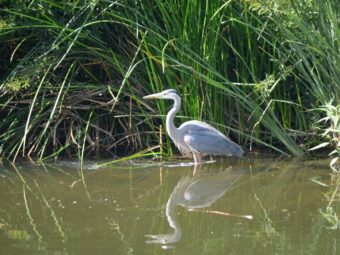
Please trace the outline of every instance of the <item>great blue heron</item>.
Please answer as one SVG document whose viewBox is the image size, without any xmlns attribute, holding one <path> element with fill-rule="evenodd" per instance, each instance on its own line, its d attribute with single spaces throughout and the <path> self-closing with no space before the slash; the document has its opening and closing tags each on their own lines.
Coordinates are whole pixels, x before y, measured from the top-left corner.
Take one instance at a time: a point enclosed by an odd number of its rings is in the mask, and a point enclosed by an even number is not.
<svg viewBox="0 0 340 255">
<path fill-rule="evenodd" d="M 222 155 L 242 157 L 244 152 L 242 148 L 220 132 L 205 122 L 194 120 L 188 121 L 184 123 L 178 128 L 175 127 L 174 122 L 174 118 L 180 107 L 181 103 L 181 98 L 174 89 L 168 89 L 158 93 L 157 93 L 142 97 L 145 99 L 169 99 L 174 100 L 174 105 L 167 115 L 166 120 L 166 128 L 169 135 L 172 140 L 183 155 L 184 154 L 192 154 L 196 165 L 201 164 L 203 155 Z"/>
</svg>

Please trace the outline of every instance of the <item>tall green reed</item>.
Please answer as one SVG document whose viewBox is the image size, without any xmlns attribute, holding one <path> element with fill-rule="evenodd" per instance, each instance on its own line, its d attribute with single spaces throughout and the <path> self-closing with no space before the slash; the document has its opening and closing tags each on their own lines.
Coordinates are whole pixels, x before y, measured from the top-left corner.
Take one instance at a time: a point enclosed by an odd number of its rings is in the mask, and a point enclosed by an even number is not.
<svg viewBox="0 0 340 255">
<path fill-rule="evenodd" d="M 57 156 L 62 153 L 71 157 L 77 155 L 82 158 L 88 155 L 98 155 L 103 151 L 117 155 L 123 155 L 159 143 L 160 126 L 164 126 L 164 115 L 168 107 L 167 102 L 156 102 L 156 109 L 141 99 L 143 95 L 171 87 L 176 88 L 183 97 L 183 105 L 178 120 L 190 118 L 202 119 L 213 124 L 246 147 L 267 147 L 282 153 L 302 155 L 303 151 L 299 145 L 310 137 L 310 114 L 305 111 L 313 97 L 303 98 L 307 93 L 300 87 L 305 83 L 294 55 L 285 53 L 292 51 L 285 34 L 271 16 L 260 14 L 246 1 L 158 1 L 137 1 L 115 2 L 105 0 L 84 2 L 72 2 L 39 0 L 28 3 L 22 2 L 11 2 L 1 11 L 4 22 L 0 31 L 1 44 L 0 50 L 4 57 L 0 63 L 2 73 L 0 89 L 1 95 L 1 109 L 0 138 L 3 155 L 13 158 L 17 154 L 44 159 Z M 167 137 L 164 153 L 172 154 L 171 143 Z M 284 27 L 289 35 L 290 27 Z"/>
<path fill-rule="evenodd" d="M 287 19 L 291 25 L 280 22 L 282 19 L 281 15 L 273 14 L 272 19 L 274 23 L 280 30 L 284 39 L 281 43 L 286 47 L 281 47 L 282 52 L 289 59 L 289 63 L 295 63 L 292 73 L 296 78 L 303 93 L 303 105 L 309 115 L 309 128 L 314 130 L 319 133 L 321 138 L 327 141 L 319 146 L 320 138 L 309 142 L 318 146 L 313 149 L 322 147 L 328 144 L 332 144 L 335 149 L 332 153 L 339 156 L 340 144 L 340 123 L 339 119 L 340 113 L 340 68 L 338 64 L 340 60 L 339 44 L 340 30 L 339 15 L 340 5 L 338 1 L 330 0 L 326 1 L 309 1 L 309 5 L 293 5 L 292 10 Z"/>
</svg>

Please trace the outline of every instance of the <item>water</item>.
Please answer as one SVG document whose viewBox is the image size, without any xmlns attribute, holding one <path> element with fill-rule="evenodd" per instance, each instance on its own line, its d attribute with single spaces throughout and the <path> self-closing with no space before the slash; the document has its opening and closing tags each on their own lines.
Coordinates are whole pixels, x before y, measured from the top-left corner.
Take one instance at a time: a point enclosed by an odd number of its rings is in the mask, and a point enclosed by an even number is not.
<svg viewBox="0 0 340 255">
<path fill-rule="evenodd" d="M 330 205 L 339 216 L 339 193 L 335 193 L 337 180 L 332 177 L 328 160 L 272 159 L 255 158 L 251 159 L 219 161 L 204 164 L 198 175 L 193 176 L 194 167 L 176 162 L 150 162 L 137 161 L 98 169 L 94 163 L 86 163 L 82 172 L 78 164 L 73 162 L 63 162 L 42 166 L 23 163 L 15 167 L 2 165 L 0 171 L 0 254 L 340 254 L 340 232 L 331 216 L 323 216 L 333 194 L 335 201 Z"/>
</svg>

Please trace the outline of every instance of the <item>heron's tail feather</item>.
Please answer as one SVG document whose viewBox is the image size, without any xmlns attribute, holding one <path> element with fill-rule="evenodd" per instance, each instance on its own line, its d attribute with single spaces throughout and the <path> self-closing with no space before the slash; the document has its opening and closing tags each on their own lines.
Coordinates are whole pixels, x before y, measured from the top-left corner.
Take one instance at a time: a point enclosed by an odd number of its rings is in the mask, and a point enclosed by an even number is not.
<svg viewBox="0 0 340 255">
<path fill-rule="evenodd" d="M 244 152 L 244 149 L 243 151 L 242 147 L 235 143 L 230 141 L 227 141 L 229 142 L 225 144 L 226 149 L 227 153 L 225 154 L 241 158 L 243 156 Z"/>
</svg>

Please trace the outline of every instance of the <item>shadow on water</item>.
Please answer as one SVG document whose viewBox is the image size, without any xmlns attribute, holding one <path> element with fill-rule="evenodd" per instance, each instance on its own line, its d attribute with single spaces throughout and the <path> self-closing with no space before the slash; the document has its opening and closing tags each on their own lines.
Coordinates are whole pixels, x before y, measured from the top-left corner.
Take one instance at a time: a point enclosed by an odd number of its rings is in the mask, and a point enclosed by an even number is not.
<svg viewBox="0 0 340 255">
<path fill-rule="evenodd" d="M 194 166 L 181 162 L 157 162 L 138 161 L 100 168 L 89 162 L 85 163 L 81 169 L 77 163 L 68 162 L 39 166 L 25 163 L 14 166 L 0 165 L 0 254 L 163 254 L 165 249 L 175 249 L 176 254 L 338 254 L 340 248 L 339 219 L 339 177 L 332 175 L 327 161 L 300 159 L 249 158 L 242 160 L 218 160 L 214 163 L 204 164 L 200 171 L 194 171 Z M 254 219 L 248 220 L 251 214 Z"/>
</svg>

